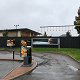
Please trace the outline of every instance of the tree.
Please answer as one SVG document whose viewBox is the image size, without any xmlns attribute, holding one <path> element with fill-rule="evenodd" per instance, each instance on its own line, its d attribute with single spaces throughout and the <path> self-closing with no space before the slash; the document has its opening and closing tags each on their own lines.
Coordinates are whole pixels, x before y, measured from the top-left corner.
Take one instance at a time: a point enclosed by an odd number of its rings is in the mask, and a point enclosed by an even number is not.
<svg viewBox="0 0 80 80">
<path fill-rule="evenodd" d="M 76 21 L 74 21 L 74 25 L 80 25 L 80 8 L 79 6 L 78 13 L 78 18 L 77 16 L 75 17 Z M 80 26 L 75 26 L 75 28 L 77 31 L 80 36 Z"/>
<path fill-rule="evenodd" d="M 47 37 L 46 31 L 44 34 L 44 37 Z"/>
<path fill-rule="evenodd" d="M 7 29 L 2 32 L 2 33 L 4 37 L 8 37 L 8 30 Z"/>
<path fill-rule="evenodd" d="M 71 35 L 69 31 L 67 33 L 66 31 L 66 36 L 69 37 L 71 37 Z"/>
</svg>

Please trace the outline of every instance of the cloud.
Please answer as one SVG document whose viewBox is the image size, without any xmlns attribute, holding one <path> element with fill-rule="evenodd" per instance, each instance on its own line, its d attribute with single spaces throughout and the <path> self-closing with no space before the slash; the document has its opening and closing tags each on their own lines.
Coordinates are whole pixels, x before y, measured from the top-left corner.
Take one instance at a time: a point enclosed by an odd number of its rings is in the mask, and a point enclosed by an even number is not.
<svg viewBox="0 0 80 80">
<path fill-rule="evenodd" d="M 75 15 L 76 17 L 79 6 L 79 0 L 75 1 L 77 0 L 1 0 L 0 3 L 0 22 L 1 20 L 0 27 L 1 25 L 0 29 L 6 29 L 15 28 L 14 26 L 15 24 L 19 24 L 20 25 L 19 28 L 24 28 L 26 27 L 37 31 L 39 30 L 40 32 L 40 26 L 44 25 L 43 26 L 47 25 L 45 26 L 49 25 L 47 26 L 51 25 L 55 26 L 56 25 L 69 25 L 73 24 L 73 23 L 75 19 Z M 57 36 L 57 33 L 56 34 Z"/>
</svg>

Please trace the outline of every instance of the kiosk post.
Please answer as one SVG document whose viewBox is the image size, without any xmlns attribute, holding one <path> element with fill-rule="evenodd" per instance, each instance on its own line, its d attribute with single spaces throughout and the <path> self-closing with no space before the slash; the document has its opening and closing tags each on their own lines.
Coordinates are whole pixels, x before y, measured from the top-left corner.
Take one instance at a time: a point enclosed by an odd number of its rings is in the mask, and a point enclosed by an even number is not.
<svg viewBox="0 0 80 80">
<path fill-rule="evenodd" d="M 14 58 L 14 48 L 13 50 L 13 60 Z"/>
</svg>

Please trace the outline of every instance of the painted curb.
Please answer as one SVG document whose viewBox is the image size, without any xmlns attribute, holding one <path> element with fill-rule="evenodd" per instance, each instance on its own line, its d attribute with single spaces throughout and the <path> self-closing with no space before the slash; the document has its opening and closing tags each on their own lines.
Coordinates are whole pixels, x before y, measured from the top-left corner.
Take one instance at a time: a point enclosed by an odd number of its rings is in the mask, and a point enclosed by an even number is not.
<svg viewBox="0 0 80 80">
<path fill-rule="evenodd" d="M 10 80 L 12 80 L 24 75 L 29 73 L 33 71 L 37 66 L 37 61 L 36 64 L 32 69 L 28 70 L 25 72 L 19 75 L 9 79 Z"/>
</svg>

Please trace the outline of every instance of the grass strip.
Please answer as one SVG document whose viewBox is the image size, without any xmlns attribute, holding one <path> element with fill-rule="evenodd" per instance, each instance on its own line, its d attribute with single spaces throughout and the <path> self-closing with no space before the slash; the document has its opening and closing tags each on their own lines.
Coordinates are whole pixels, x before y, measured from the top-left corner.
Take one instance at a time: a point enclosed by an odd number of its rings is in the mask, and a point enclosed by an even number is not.
<svg viewBox="0 0 80 80">
<path fill-rule="evenodd" d="M 14 49 L 16 51 L 20 51 L 20 47 L 12 47 L 12 49 L 9 48 L 11 47 L 0 47 L 0 50 L 5 50 L 12 51 Z"/>
<path fill-rule="evenodd" d="M 0 51 L 1 50 L 9 49 L 9 47 L 0 47 Z"/>
<path fill-rule="evenodd" d="M 20 49 L 21 48 L 17 47 L 13 49 L 16 51 L 20 51 Z"/>
</svg>

